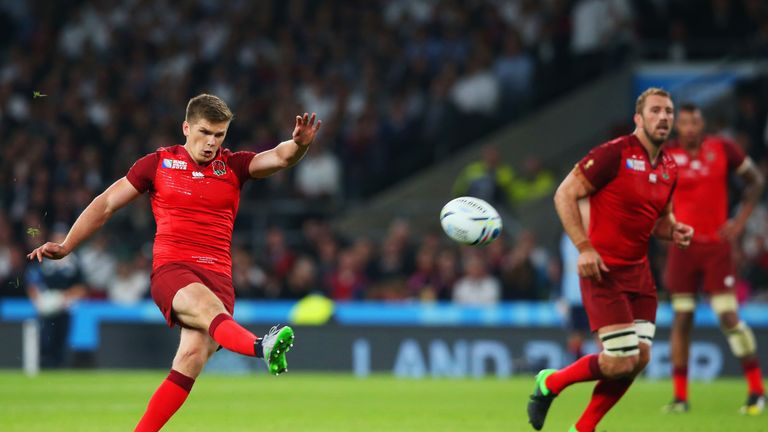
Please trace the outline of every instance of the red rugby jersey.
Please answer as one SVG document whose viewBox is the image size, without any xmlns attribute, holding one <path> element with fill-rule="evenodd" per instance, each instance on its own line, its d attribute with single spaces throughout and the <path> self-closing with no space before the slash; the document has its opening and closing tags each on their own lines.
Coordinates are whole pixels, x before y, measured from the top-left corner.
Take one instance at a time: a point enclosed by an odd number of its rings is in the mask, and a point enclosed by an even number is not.
<svg viewBox="0 0 768 432">
<path fill-rule="evenodd" d="M 700 242 L 719 242 L 718 229 L 728 220 L 728 174 L 742 164 L 746 156 L 738 146 L 731 142 L 718 137 L 706 136 L 703 141 L 699 150 L 696 154 L 689 153 L 675 142 L 668 150 L 678 166 L 678 182 L 673 201 L 676 217 L 681 221 L 692 226 L 695 233 L 693 241 Z"/>
<path fill-rule="evenodd" d="M 655 166 L 650 163 L 647 152 L 634 134 L 617 138 L 594 148 L 576 165 L 583 175 L 596 190 L 589 198 L 590 214 L 588 233 L 591 242 L 607 265 L 629 265 L 643 263 L 647 258 L 649 239 L 656 222 L 671 198 L 677 179 L 677 168 L 674 161 L 663 147 L 659 154 Z"/>
<path fill-rule="evenodd" d="M 241 186 L 250 178 L 248 167 L 255 153 L 251 152 L 233 152 L 222 148 L 211 162 L 203 166 L 193 160 L 183 146 L 178 145 L 160 149 L 141 158 L 131 167 L 126 177 L 139 192 L 149 191 L 153 212 L 157 227 L 153 250 L 153 270 L 169 262 L 189 262 L 231 277 L 231 241 L 234 223 L 239 204 Z"/>
</svg>

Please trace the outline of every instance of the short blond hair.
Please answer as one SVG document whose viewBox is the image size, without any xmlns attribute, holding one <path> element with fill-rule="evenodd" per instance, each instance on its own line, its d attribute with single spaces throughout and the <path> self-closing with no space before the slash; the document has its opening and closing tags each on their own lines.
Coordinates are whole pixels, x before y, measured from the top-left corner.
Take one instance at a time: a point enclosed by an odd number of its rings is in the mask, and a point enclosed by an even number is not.
<svg viewBox="0 0 768 432">
<path fill-rule="evenodd" d="M 671 94 L 667 91 L 661 88 L 655 87 L 650 87 L 641 93 L 636 100 L 636 114 L 641 114 L 642 112 L 647 98 L 652 95 L 665 97 L 671 99 Z"/>
<path fill-rule="evenodd" d="M 216 96 L 208 94 L 201 94 L 190 99 L 187 105 L 185 119 L 187 122 L 191 123 L 202 118 L 212 123 L 230 122 L 234 116 L 232 112 L 225 102 L 220 98 Z"/>
</svg>

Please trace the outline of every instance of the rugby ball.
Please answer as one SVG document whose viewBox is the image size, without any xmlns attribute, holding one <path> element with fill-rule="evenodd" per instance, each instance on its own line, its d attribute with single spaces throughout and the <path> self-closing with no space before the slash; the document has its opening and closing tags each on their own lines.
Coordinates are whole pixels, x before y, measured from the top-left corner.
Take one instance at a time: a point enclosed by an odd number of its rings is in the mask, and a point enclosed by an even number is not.
<svg viewBox="0 0 768 432">
<path fill-rule="evenodd" d="M 484 200 L 472 197 L 460 197 L 447 202 L 440 212 L 440 221 L 443 229 L 447 236 L 459 243 L 474 246 L 483 246 L 489 244 L 500 236 L 502 228 L 502 221 L 496 209 Z"/>
</svg>

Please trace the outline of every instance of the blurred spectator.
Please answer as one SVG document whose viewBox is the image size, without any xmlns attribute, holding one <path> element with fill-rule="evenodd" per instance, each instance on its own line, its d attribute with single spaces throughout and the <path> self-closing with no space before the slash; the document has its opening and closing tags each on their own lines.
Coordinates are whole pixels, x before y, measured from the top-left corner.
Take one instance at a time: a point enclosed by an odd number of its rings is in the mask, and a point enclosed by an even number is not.
<svg viewBox="0 0 768 432">
<path fill-rule="evenodd" d="M 371 239 L 364 237 L 360 237 L 355 240 L 351 248 L 359 261 L 359 265 L 366 277 L 370 280 L 375 278 L 375 253 L 376 244 Z"/>
<path fill-rule="evenodd" d="M 365 295 L 368 282 L 360 267 L 359 261 L 351 249 L 347 249 L 340 252 L 337 268 L 329 275 L 327 284 L 329 289 L 330 297 L 334 300 L 338 301 L 351 300 L 361 300 Z"/>
<path fill-rule="evenodd" d="M 506 257 L 501 269 L 501 278 L 503 285 L 503 299 L 508 300 L 542 300 L 548 298 L 549 282 L 548 278 L 549 266 L 549 258 L 545 250 L 537 245 L 533 233 L 529 231 L 521 231 L 511 251 Z"/>
<path fill-rule="evenodd" d="M 524 162 L 522 172 L 516 178 L 513 184 L 513 193 L 516 205 L 551 196 L 556 186 L 555 176 L 552 172 L 544 168 L 539 158 L 533 155 L 527 157 Z"/>
<path fill-rule="evenodd" d="M 237 298 L 250 298 L 275 297 L 277 293 L 274 285 L 268 288 L 274 288 L 267 292 L 266 276 L 265 272 L 255 263 L 251 254 L 245 248 L 238 246 L 234 246 L 232 253 L 232 280 Z"/>
<path fill-rule="evenodd" d="M 416 269 L 409 277 L 406 284 L 408 297 L 416 300 L 433 301 L 437 299 L 437 294 L 435 284 L 436 280 L 435 263 L 435 251 L 431 248 L 422 247 L 416 256 Z"/>
<path fill-rule="evenodd" d="M 453 301 L 458 304 L 478 306 L 492 306 L 498 303 L 501 299 L 501 286 L 499 280 L 495 277 L 489 274 L 482 256 L 477 251 L 468 251 L 464 258 L 464 262 L 465 276 L 461 277 L 455 284 L 453 288 Z"/>
<path fill-rule="evenodd" d="M 108 299 L 113 302 L 118 304 L 129 305 L 136 303 L 148 296 L 150 287 L 150 267 L 146 259 L 140 253 L 134 260 L 123 260 L 117 264 L 117 270 L 107 286 Z"/>
<path fill-rule="evenodd" d="M 56 368 L 65 366 L 70 319 L 69 310 L 73 303 L 87 295 L 87 291 L 84 282 L 80 266 L 80 259 L 77 254 L 73 253 L 60 260 L 45 260 L 41 263 L 33 262 L 28 266 L 25 278 L 27 294 L 37 310 L 40 326 L 40 342 L 41 358 L 40 363 L 43 368 Z M 56 226 L 52 235 L 50 241 L 59 243 L 63 242 L 67 232 L 67 227 Z"/>
<path fill-rule="evenodd" d="M 463 114 L 474 115 L 486 119 L 494 115 L 498 106 L 500 89 L 498 79 L 492 72 L 490 68 L 490 55 L 484 47 L 470 58 L 466 75 L 458 79 L 451 90 L 452 101 Z"/>
<path fill-rule="evenodd" d="M 455 181 L 452 190 L 453 196 L 473 196 L 484 200 L 497 207 L 503 206 L 509 208 L 513 207 L 514 199 L 514 183 L 516 174 L 510 166 L 502 161 L 497 147 L 488 145 L 482 148 L 482 159 L 471 163 L 464 168 Z"/>
<path fill-rule="evenodd" d="M 575 360 L 579 358 L 584 354 L 583 345 L 591 331 L 585 309 L 582 301 L 578 270 L 578 261 L 579 253 L 566 233 L 562 233 L 559 246 L 562 263 L 560 298 L 567 307 L 567 320 L 569 333 L 567 343 L 568 354 Z"/>
<path fill-rule="evenodd" d="M 86 244 L 79 251 L 79 255 L 81 259 L 84 278 L 90 289 L 90 295 L 93 297 L 103 298 L 107 297 L 107 289 L 116 273 L 117 261 L 113 254 L 108 235 L 103 232 L 99 232 Z"/>
<path fill-rule="evenodd" d="M 0 298 L 6 297 L 9 298 L 23 298 L 27 296 L 25 286 L 25 268 L 27 264 L 25 253 L 19 246 L 11 245 L 5 249 L 0 257 L 0 267 L 3 271 L 0 271 Z"/>
<path fill-rule="evenodd" d="M 264 260 L 268 276 L 276 281 L 282 281 L 287 275 L 294 263 L 295 259 L 295 254 L 288 245 L 285 239 L 285 235 L 282 229 L 277 227 L 270 227 L 266 234 L 266 243 L 264 253 Z"/>
<path fill-rule="evenodd" d="M 502 103 L 506 116 L 523 112 L 532 97 L 532 85 L 535 68 L 535 63 L 533 59 L 524 49 L 519 34 L 515 31 L 511 31 L 505 36 L 503 50 L 494 63 L 494 72 L 500 84 Z"/>
<path fill-rule="evenodd" d="M 341 193 L 341 167 L 339 159 L 327 149 L 322 139 L 314 143 L 301 163 L 297 165 L 295 174 L 297 190 L 302 196 L 313 199 L 332 199 L 340 197 Z"/>
<path fill-rule="evenodd" d="M 409 263 L 407 262 L 404 246 L 394 238 L 388 237 L 383 242 L 381 246 L 381 251 L 374 266 L 374 273 L 378 279 L 405 279 L 409 273 Z"/>
<path fill-rule="evenodd" d="M 439 300 L 452 300 L 453 289 L 460 276 L 457 254 L 455 250 L 450 248 L 444 248 L 437 253 L 435 275 L 435 280 L 433 285 L 435 292 L 435 298 Z"/>
<path fill-rule="evenodd" d="M 315 291 L 320 291 L 320 287 L 317 275 L 316 265 L 310 257 L 304 256 L 299 256 L 295 262 L 287 278 L 281 293 L 280 298 L 298 300 Z"/>
</svg>

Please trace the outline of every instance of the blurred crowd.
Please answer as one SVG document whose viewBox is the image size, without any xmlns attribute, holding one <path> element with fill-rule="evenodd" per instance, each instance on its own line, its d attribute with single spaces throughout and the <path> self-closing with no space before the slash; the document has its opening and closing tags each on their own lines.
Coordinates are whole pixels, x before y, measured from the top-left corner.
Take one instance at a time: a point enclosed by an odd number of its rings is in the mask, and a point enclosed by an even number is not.
<svg viewBox="0 0 768 432">
<path fill-rule="evenodd" d="M 252 182 L 244 192 L 246 201 L 292 199 L 345 205 L 368 197 L 573 88 L 620 66 L 634 54 L 676 61 L 738 55 L 743 48 L 768 53 L 768 18 L 764 1 L 737 0 L 688 1 L 623 0 L 382 0 L 361 2 L 281 0 L 252 1 L 169 0 L 0 1 L 0 273 L 0 295 L 24 295 L 24 253 L 63 226 L 69 225 L 93 197 L 128 170 L 134 160 L 158 147 L 180 143 L 184 104 L 193 95 L 207 91 L 222 97 L 236 112 L 225 143 L 233 149 L 266 150 L 289 137 L 295 113 L 314 110 L 324 122 L 323 132 L 302 164 L 265 181 Z M 557 288 L 559 258 L 523 229 L 483 250 L 459 249 L 434 234 L 409 233 L 405 222 L 397 221 L 385 239 L 339 239 L 324 221 L 299 215 L 290 234 L 277 225 L 264 232 L 259 247 L 235 234 L 234 267 L 237 289 L 243 297 L 291 299 L 312 288 L 336 298 L 441 299 L 488 302 L 514 298 L 548 299 Z M 147 199 L 143 198 L 114 217 L 106 229 L 79 252 L 83 278 L 91 295 L 129 302 L 146 295 L 154 224 Z M 760 162 L 765 162 L 765 93 L 755 93 L 753 98 L 740 99 L 731 132 Z M 744 250 L 756 279 L 768 280 L 768 222 L 756 223 Z M 518 197 L 540 197 L 550 190 L 555 179 L 531 162 L 529 183 L 507 183 L 505 193 Z M 466 190 L 475 170 L 467 168 L 454 190 Z"/>
<path fill-rule="evenodd" d="M 265 233 L 266 246 L 255 251 L 240 243 L 233 247 L 233 281 L 238 298 L 263 299 L 299 299 L 311 293 L 322 294 L 335 300 L 454 301 L 463 304 L 492 305 L 504 300 L 543 300 L 549 298 L 551 285 L 560 278 L 558 260 L 538 245 L 532 232 L 520 232 L 514 242 L 503 237 L 485 248 L 459 247 L 441 234 L 415 235 L 406 220 L 393 221 L 384 240 L 379 242 L 363 237 L 346 239 L 336 234 L 325 220 L 305 219 L 300 241 L 290 245 L 282 228 L 272 227 Z M 66 272 L 66 278 L 57 274 L 56 284 L 61 280 L 63 285 L 50 288 L 66 292 L 77 286 L 78 298 L 105 298 L 117 303 L 130 304 L 149 297 L 150 256 L 151 236 L 145 239 L 146 247 L 136 255 L 121 255 L 110 240 L 108 233 L 100 233 L 66 260 L 27 264 L 21 248 L 0 246 L 0 297 L 26 297 L 25 287 L 37 289 L 38 273 Z M 67 226 L 55 226 L 49 238 L 62 240 Z M 10 225 L 0 218 L 0 239 L 7 239 L 10 234 Z M 29 236 L 28 248 L 39 240 Z"/>
</svg>

